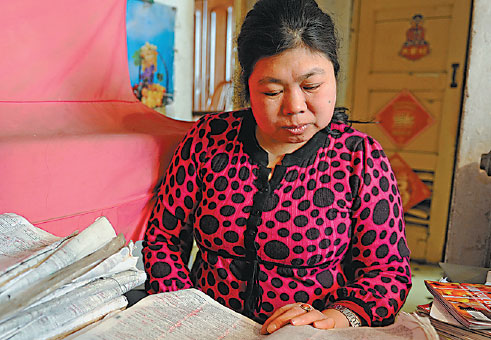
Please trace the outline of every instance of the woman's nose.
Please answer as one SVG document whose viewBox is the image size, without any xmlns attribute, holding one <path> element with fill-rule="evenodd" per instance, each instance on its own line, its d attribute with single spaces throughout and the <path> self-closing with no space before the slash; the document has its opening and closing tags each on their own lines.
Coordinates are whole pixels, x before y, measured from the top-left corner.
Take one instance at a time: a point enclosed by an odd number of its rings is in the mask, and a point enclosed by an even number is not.
<svg viewBox="0 0 491 340">
<path fill-rule="evenodd" d="M 284 92 L 283 101 L 283 113 L 287 115 L 297 114 L 300 113 L 304 113 L 307 107 L 306 102 L 305 95 L 301 89 L 291 89 Z"/>
</svg>

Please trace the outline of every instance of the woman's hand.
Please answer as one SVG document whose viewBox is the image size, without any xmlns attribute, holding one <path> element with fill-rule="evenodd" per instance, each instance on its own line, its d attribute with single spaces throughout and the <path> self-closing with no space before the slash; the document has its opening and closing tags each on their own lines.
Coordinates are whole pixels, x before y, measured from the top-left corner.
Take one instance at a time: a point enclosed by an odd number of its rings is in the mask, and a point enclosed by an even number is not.
<svg viewBox="0 0 491 340">
<path fill-rule="evenodd" d="M 316 328 L 320 329 L 343 328 L 349 327 L 349 323 L 346 317 L 339 311 L 332 309 L 327 309 L 323 311 L 320 311 L 307 304 L 301 303 L 297 303 L 293 304 L 288 304 L 278 309 L 266 320 L 261 329 L 261 334 L 268 334 L 274 332 L 287 324 L 291 324 L 296 326 L 301 325 L 311 325 Z"/>
</svg>

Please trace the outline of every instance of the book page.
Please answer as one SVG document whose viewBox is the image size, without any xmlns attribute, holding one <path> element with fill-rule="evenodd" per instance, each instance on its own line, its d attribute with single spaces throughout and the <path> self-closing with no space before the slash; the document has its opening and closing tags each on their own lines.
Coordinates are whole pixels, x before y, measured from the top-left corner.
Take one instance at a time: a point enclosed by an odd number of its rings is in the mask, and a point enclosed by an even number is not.
<svg viewBox="0 0 491 340">
<path fill-rule="evenodd" d="M 366 327 L 328 330 L 322 330 L 316 329 L 311 326 L 286 326 L 270 335 L 260 335 L 261 325 L 236 312 L 220 304 L 199 290 L 193 289 L 186 289 L 181 291 L 151 295 L 143 299 L 133 306 L 111 318 L 104 320 L 94 327 L 75 335 L 69 339 L 83 340 L 88 339 L 108 340 L 125 339 L 141 340 L 163 338 L 171 340 L 213 340 L 217 339 L 240 340 L 244 339 L 273 340 L 298 340 L 311 339 L 336 340 L 341 339 L 364 340 L 368 339 L 387 340 L 438 340 L 438 336 L 435 330 L 431 325 L 428 318 L 423 319 L 403 312 L 399 315 L 394 325 L 380 328 L 370 328 Z"/>
<path fill-rule="evenodd" d="M 280 340 L 284 339 L 293 340 L 302 340 L 306 339 L 313 340 L 317 339 L 322 340 L 337 340 L 341 339 L 348 340 L 365 340 L 369 339 L 386 340 L 420 340 L 424 339 L 433 340 L 439 340 L 436 330 L 432 327 L 428 318 L 422 318 L 402 312 L 397 317 L 396 322 L 392 325 L 384 327 L 365 327 L 321 330 L 308 326 L 296 326 L 288 325 L 268 336 L 267 340 Z"/>
<path fill-rule="evenodd" d="M 232 340 L 255 339 L 261 337 L 259 333 L 261 325 L 221 305 L 197 289 L 186 289 L 181 291 L 157 294 L 148 296 L 130 308 L 102 322 L 93 328 L 79 336 L 75 335 L 74 339 L 115 340 L 124 339 L 143 340 L 163 338 L 183 340 L 192 339 L 228 339 Z"/>
</svg>

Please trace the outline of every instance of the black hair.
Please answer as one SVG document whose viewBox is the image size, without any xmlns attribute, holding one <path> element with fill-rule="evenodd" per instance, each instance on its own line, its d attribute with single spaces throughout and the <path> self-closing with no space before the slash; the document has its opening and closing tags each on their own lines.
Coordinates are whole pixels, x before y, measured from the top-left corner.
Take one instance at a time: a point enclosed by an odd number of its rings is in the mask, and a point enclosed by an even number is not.
<svg viewBox="0 0 491 340">
<path fill-rule="evenodd" d="M 258 0 L 246 16 L 237 39 L 238 58 L 241 68 L 240 82 L 242 87 L 240 90 L 243 101 L 248 102 L 250 98 L 248 80 L 258 60 L 278 54 L 287 50 L 303 46 L 308 48 L 315 52 L 320 52 L 332 62 L 336 78 L 340 67 L 337 55 L 338 42 L 333 21 L 329 15 L 321 10 L 314 0 Z M 346 122 L 347 116 L 344 110 L 335 110 L 333 121 Z"/>
</svg>

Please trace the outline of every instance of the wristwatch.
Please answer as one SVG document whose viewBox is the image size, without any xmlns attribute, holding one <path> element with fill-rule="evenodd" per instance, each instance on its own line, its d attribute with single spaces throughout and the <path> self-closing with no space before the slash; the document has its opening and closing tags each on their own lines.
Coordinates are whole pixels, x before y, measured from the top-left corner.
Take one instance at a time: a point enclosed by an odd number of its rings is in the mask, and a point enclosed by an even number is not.
<svg viewBox="0 0 491 340">
<path fill-rule="evenodd" d="M 329 306 L 328 307 L 328 308 L 337 310 L 338 311 L 342 313 L 347 319 L 351 327 L 360 327 L 361 325 L 360 319 L 359 319 L 357 315 L 348 308 L 341 305 L 333 304 Z"/>
</svg>

